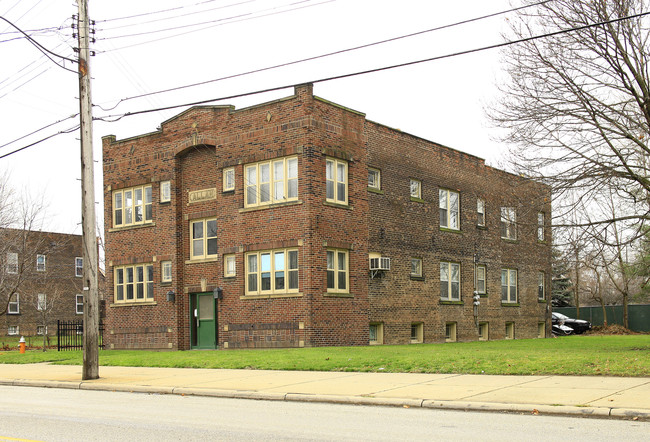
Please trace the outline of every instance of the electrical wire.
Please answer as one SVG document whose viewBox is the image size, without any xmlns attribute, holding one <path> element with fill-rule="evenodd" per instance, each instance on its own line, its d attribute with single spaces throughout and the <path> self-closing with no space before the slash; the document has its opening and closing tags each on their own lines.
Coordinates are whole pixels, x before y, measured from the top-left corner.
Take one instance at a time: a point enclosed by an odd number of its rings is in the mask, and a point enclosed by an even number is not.
<svg viewBox="0 0 650 442">
<path fill-rule="evenodd" d="M 7 143 L 0 145 L 0 149 L 30 136 L 48 128 L 67 120 L 75 118 L 79 115 L 79 112 L 68 117 L 59 120 L 44 126 L 25 135 L 11 141 Z"/>
<path fill-rule="evenodd" d="M 545 0 L 537 3 L 518 7 L 485 15 L 437 27 L 383 40 L 362 45 L 340 50 L 272 66 L 256 69 L 242 73 L 227 76 L 186 85 L 120 99 L 113 108 L 105 109 L 98 105 L 102 110 L 107 111 L 113 110 L 122 102 L 147 96 L 175 91 L 203 85 L 253 74 L 314 60 L 379 45 L 432 32 L 450 28 L 514 12 L 526 8 L 542 5 L 554 0 Z"/>
<path fill-rule="evenodd" d="M 253 2 L 257 0 L 246 0 L 240 2 L 218 7 L 176 15 L 162 18 L 145 21 L 139 21 L 135 23 L 129 24 L 108 28 L 99 28 L 100 31 L 112 31 L 118 29 L 122 29 L 127 27 L 140 26 L 147 24 L 152 23 L 169 20 L 174 20 L 179 18 L 188 16 L 192 15 L 201 14 L 212 11 L 231 7 Z M 173 8 L 165 11 L 167 11 L 176 9 L 180 8 Z"/>
<path fill-rule="evenodd" d="M 212 3 L 216 1 L 221 1 L 219 0 L 207 0 L 205 1 L 189 5 L 180 6 L 163 10 L 144 13 L 123 17 L 113 18 L 112 19 L 96 20 L 96 23 L 103 23 L 122 20 L 141 17 L 146 16 L 158 14 L 186 8 L 208 3 Z M 252 0 L 250 1 L 256 1 Z"/>
<path fill-rule="evenodd" d="M 196 32 L 199 32 L 213 27 L 236 23 L 244 21 L 253 20 L 294 11 L 333 2 L 337 0 L 324 0 L 319 3 L 298 7 L 281 11 L 272 12 L 267 14 L 230 21 L 226 23 L 220 23 L 214 24 L 212 21 L 207 23 L 212 23 L 202 28 L 188 31 L 169 36 L 138 43 L 131 44 L 114 49 L 114 51 L 121 50 L 143 45 L 181 36 Z M 97 51 L 97 53 L 105 53 L 109 51 Z M 153 31 L 150 33 L 156 32 L 160 32 L 158 31 Z"/>
<path fill-rule="evenodd" d="M 63 134 L 67 134 L 75 131 L 79 129 L 81 125 L 77 125 L 73 127 L 66 130 L 60 131 L 54 134 L 48 136 L 44 138 L 25 146 L 3 155 L 0 155 L 0 159 L 2 159 L 29 148 L 55 137 Z"/>
<path fill-rule="evenodd" d="M 0 19 L 4 21 L 19 31 L 27 38 L 29 42 L 33 45 L 40 51 L 49 59 L 58 66 L 63 69 L 72 72 L 76 74 L 77 72 L 73 70 L 66 68 L 58 63 L 48 55 L 48 53 L 52 55 L 73 63 L 76 63 L 77 61 L 55 53 L 49 50 L 36 41 L 10 21 L 0 15 Z"/>
<path fill-rule="evenodd" d="M 313 84 L 320 83 L 395 69 L 419 64 L 434 61 L 500 48 L 569 33 L 592 28 L 635 18 L 639 18 L 650 15 L 650 11 L 633 15 L 567 29 L 552 32 L 491 45 L 423 59 L 377 68 L 371 69 L 314 80 L 302 82 L 297 84 L 302 84 L 309 83 Z M 222 97 L 169 106 L 153 109 L 148 109 L 120 114 L 94 118 L 101 121 L 105 118 L 117 118 L 118 121 L 125 117 L 191 106 L 203 105 L 214 102 L 277 91 L 294 87 L 297 85 L 295 84 L 273 87 L 251 92 L 249 92 Z"/>
</svg>

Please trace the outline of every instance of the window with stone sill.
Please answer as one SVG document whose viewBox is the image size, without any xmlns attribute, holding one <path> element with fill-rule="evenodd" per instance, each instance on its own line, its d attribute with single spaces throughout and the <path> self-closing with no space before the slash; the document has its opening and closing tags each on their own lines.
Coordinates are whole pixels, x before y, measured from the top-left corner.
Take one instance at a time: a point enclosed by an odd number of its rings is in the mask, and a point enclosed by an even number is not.
<svg viewBox="0 0 650 442">
<path fill-rule="evenodd" d="M 348 205 L 348 164 L 346 161 L 330 158 L 326 158 L 326 201 L 328 202 Z"/>
<path fill-rule="evenodd" d="M 134 265 L 114 267 L 114 300 L 115 304 L 124 303 L 152 302 L 154 300 L 153 283 L 153 264 L 146 263 Z"/>
<path fill-rule="evenodd" d="M 339 249 L 328 249 L 326 253 L 327 259 L 327 272 L 326 276 L 327 282 L 327 293 L 349 293 L 349 283 L 348 260 L 348 251 Z"/>
<path fill-rule="evenodd" d="M 146 185 L 122 189 L 113 191 L 113 227 L 125 227 L 145 224 L 153 222 L 152 213 L 152 185 Z"/>
<path fill-rule="evenodd" d="M 449 229 L 458 230 L 460 229 L 459 214 L 459 193 L 457 192 L 445 189 L 439 189 L 439 203 L 440 227 Z"/>
<path fill-rule="evenodd" d="M 275 249 L 272 250 L 252 252 L 245 254 L 246 290 L 246 295 L 270 295 L 277 294 L 298 293 L 299 285 L 298 250 L 294 249 Z"/>
<path fill-rule="evenodd" d="M 194 220 L 190 222 L 190 239 L 191 243 L 190 248 L 190 259 L 193 260 L 217 258 L 217 222 L 215 218 L 208 219 Z"/>
<path fill-rule="evenodd" d="M 380 172 L 378 169 L 370 168 L 368 170 L 368 187 L 372 189 L 379 190 L 381 189 L 381 177 Z"/>
<path fill-rule="evenodd" d="M 440 262 L 440 296 L 442 301 L 460 301 L 460 263 L 444 262 Z"/>
<path fill-rule="evenodd" d="M 298 160 L 296 156 L 255 163 L 246 165 L 244 174 L 245 184 L 245 207 L 253 207 L 262 206 L 284 202 L 298 200 Z"/>
</svg>

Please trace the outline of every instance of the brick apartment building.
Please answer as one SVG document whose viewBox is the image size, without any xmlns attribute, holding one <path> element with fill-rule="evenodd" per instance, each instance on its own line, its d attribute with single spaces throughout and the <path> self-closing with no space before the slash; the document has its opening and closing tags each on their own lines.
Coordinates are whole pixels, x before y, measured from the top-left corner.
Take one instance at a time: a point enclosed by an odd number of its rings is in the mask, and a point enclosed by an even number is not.
<svg viewBox="0 0 650 442">
<path fill-rule="evenodd" d="M 26 231 L 11 229 L 0 229 L 0 239 L 2 253 L 0 271 L 0 298 L 4 304 L 0 306 L 0 311 L 7 311 L 0 318 L 2 325 L 2 335 L 33 336 L 46 334 L 55 336 L 57 320 L 81 320 L 83 313 L 82 269 L 83 265 L 81 236 L 77 235 L 35 231 Z"/>
<path fill-rule="evenodd" d="M 163 123 L 156 132 L 118 141 L 114 135 L 103 137 L 105 221 L 108 300 L 103 341 L 110 348 L 148 348 L 167 349 L 281 347 L 388 344 L 466 340 L 544 337 L 550 328 L 547 288 L 550 283 L 550 192 L 544 185 L 486 166 L 483 160 L 365 119 L 365 115 L 314 96 L 311 85 L 299 85 L 293 96 L 239 110 L 229 106 L 195 106 Z M 472 296 L 477 290 L 482 298 L 475 317 Z"/>
</svg>

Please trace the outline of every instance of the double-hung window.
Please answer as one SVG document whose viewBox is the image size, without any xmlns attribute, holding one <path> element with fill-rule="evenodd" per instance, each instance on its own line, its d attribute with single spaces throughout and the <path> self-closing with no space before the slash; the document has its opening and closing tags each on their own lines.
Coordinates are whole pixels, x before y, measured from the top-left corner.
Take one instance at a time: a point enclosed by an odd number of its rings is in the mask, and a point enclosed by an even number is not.
<svg viewBox="0 0 650 442">
<path fill-rule="evenodd" d="M 37 301 L 37 310 L 40 311 L 45 311 L 47 308 L 47 295 L 45 294 L 38 294 Z"/>
<path fill-rule="evenodd" d="M 486 206 L 485 201 L 484 199 L 478 198 L 477 201 L 477 225 L 480 226 L 485 226 L 485 210 Z"/>
<path fill-rule="evenodd" d="M 545 226 L 545 214 L 542 212 L 538 212 L 538 217 L 537 236 L 537 240 L 540 241 L 544 241 L 545 239 L 544 224 Z"/>
<path fill-rule="evenodd" d="M 9 274 L 17 274 L 18 272 L 18 253 L 10 252 L 7 253 L 6 272 Z"/>
<path fill-rule="evenodd" d="M 172 281 L 172 261 L 166 260 L 168 261 L 162 261 L 161 264 L 161 282 L 166 283 L 168 283 Z"/>
<path fill-rule="evenodd" d="M 501 207 L 501 238 L 507 239 L 516 240 L 517 237 L 516 232 L 516 209 L 513 207 Z"/>
<path fill-rule="evenodd" d="M 423 273 L 422 272 L 422 259 L 420 258 L 411 258 L 411 265 L 410 276 L 413 277 L 418 278 L 422 277 Z"/>
<path fill-rule="evenodd" d="M 160 202 L 170 202 L 171 200 L 171 182 L 169 181 L 161 181 L 160 184 Z"/>
<path fill-rule="evenodd" d="M 252 295 L 297 293 L 299 288 L 298 250 L 288 249 L 277 249 L 275 250 L 253 252 L 246 254 L 246 295 Z"/>
<path fill-rule="evenodd" d="M 148 185 L 117 190 L 113 192 L 113 227 L 123 227 L 135 225 L 139 225 L 152 222 L 152 185 Z"/>
<path fill-rule="evenodd" d="M 347 204 L 348 202 L 347 190 L 348 176 L 348 165 L 346 161 L 330 158 L 326 158 L 326 201 L 339 204 Z"/>
<path fill-rule="evenodd" d="M 38 254 L 37 253 L 36 264 L 36 270 L 39 272 L 45 272 L 46 270 L 46 255 Z"/>
<path fill-rule="evenodd" d="M 476 290 L 480 295 L 486 294 L 486 269 L 485 265 L 476 265 Z"/>
<path fill-rule="evenodd" d="M 413 198 L 420 199 L 422 198 L 421 187 L 421 181 L 414 179 L 410 179 L 410 196 Z"/>
<path fill-rule="evenodd" d="M 538 300 L 542 302 L 545 298 L 545 272 L 541 271 L 539 272 L 538 273 Z"/>
<path fill-rule="evenodd" d="M 191 259 L 205 259 L 217 257 L 217 224 L 216 219 L 204 219 L 202 220 L 191 221 L 190 225 L 191 241 Z"/>
<path fill-rule="evenodd" d="M 502 303 L 517 303 L 517 270 L 513 269 L 502 269 L 501 276 L 501 285 L 502 295 L 501 299 Z"/>
<path fill-rule="evenodd" d="M 9 300 L 7 312 L 9 314 L 18 314 L 20 313 L 20 309 L 19 294 L 17 293 L 13 293 L 15 294 L 11 295 Z"/>
<path fill-rule="evenodd" d="M 440 227 L 450 229 L 459 230 L 460 226 L 459 219 L 459 193 L 457 192 L 445 189 L 440 189 L 439 192 Z"/>
<path fill-rule="evenodd" d="M 296 201 L 298 198 L 298 161 L 297 157 L 288 157 L 269 161 L 256 163 L 245 166 L 245 207 L 252 207 L 279 203 L 289 201 Z M 233 189 L 234 187 L 234 175 L 233 177 Z"/>
<path fill-rule="evenodd" d="M 83 295 L 79 294 L 78 293 L 75 297 L 75 310 L 76 314 L 83 314 Z"/>
<path fill-rule="evenodd" d="M 154 297 L 153 288 L 153 264 L 138 264 L 138 265 L 114 267 L 114 286 L 115 290 L 114 299 L 116 303 L 152 302 Z"/>
<path fill-rule="evenodd" d="M 222 176 L 223 184 L 223 191 L 226 192 L 235 190 L 235 169 L 232 167 L 223 170 L 223 178 Z"/>
<path fill-rule="evenodd" d="M 460 263 L 442 262 L 440 264 L 440 292 L 441 300 L 446 301 L 460 301 Z"/>
<path fill-rule="evenodd" d="M 75 257 L 75 276 L 78 277 L 82 277 L 83 275 L 83 258 L 81 257 Z"/>
<path fill-rule="evenodd" d="M 327 273 L 326 277 L 327 281 L 327 292 L 332 293 L 349 293 L 348 250 L 332 249 L 327 249 Z"/>
</svg>

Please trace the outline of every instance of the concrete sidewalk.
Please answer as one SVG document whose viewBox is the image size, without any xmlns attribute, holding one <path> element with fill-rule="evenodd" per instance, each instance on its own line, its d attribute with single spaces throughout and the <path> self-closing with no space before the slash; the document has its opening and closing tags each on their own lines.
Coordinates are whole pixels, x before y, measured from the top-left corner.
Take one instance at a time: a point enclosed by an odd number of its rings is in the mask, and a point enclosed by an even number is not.
<svg viewBox="0 0 650 442">
<path fill-rule="evenodd" d="M 134 392 L 275 400 L 417 407 L 468 410 L 502 411 L 608 417 L 650 418 L 650 378 L 550 376 L 509 376 L 391 373 L 314 372 L 212 369 L 186 369 L 100 366 L 100 380 L 81 381 L 81 367 L 44 364 L 0 364 L 0 385 L 27 386 Z"/>
</svg>

